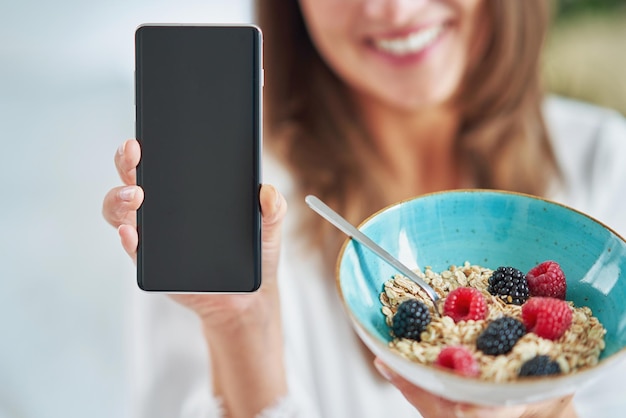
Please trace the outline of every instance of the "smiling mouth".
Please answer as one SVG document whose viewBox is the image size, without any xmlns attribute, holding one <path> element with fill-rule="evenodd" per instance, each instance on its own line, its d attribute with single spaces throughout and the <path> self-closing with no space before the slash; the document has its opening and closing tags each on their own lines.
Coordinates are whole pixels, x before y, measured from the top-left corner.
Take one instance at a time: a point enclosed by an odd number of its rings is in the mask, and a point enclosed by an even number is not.
<svg viewBox="0 0 626 418">
<path fill-rule="evenodd" d="M 443 32 L 445 27 L 444 24 L 440 24 L 417 31 L 413 32 L 401 37 L 390 38 L 374 40 L 372 45 L 376 48 L 384 52 L 399 56 L 418 53 L 432 45 L 439 39 Z"/>
</svg>

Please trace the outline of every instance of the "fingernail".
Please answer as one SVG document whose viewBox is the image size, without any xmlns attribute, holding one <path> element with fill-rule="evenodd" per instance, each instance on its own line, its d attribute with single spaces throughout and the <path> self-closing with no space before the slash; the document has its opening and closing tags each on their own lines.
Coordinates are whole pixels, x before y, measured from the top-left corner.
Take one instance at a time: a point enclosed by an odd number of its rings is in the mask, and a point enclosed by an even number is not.
<svg viewBox="0 0 626 418">
<path fill-rule="evenodd" d="M 119 191 L 119 198 L 124 201 L 132 201 L 136 193 L 136 188 L 133 186 L 129 186 L 124 188 Z"/>
<path fill-rule="evenodd" d="M 374 365 L 378 371 L 386 380 L 390 381 L 392 378 L 392 373 L 389 368 L 385 365 L 377 358 L 374 362 Z"/>
<path fill-rule="evenodd" d="M 124 141 L 118 148 L 118 153 L 120 156 L 123 155 L 125 149 L 126 143 L 128 141 Z"/>
</svg>

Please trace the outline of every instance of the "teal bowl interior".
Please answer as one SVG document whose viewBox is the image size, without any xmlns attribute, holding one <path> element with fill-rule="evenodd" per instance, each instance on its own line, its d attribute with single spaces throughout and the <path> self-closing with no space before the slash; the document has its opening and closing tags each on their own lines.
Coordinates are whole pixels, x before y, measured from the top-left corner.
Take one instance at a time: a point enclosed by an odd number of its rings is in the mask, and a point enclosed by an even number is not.
<svg viewBox="0 0 626 418">
<path fill-rule="evenodd" d="M 462 190 L 427 195 L 393 205 L 368 218 L 359 228 L 374 241 L 411 268 L 430 266 L 437 273 L 453 264 L 460 265 L 466 261 L 494 269 L 500 266 L 513 266 L 525 272 L 542 261 L 555 260 L 561 265 L 568 283 L 567 298 L 577 306 L 588 306 L 607 329 L 606 344 L 601 360 L 626 347 L 626 280 L 623 276 L 626 271 L 626 242 L 603 224 L 579 212 L 559 204 L 525 195 L 506 192 L 475 190 Z M 337 283 L 345 305 L 352 318 L 369 334 L 384 343 L 391 339 L 381 308 L 379 297 L 384 282 L 396 273 L 395 269 L 354 240 L 348 240 L 339 256 L 337 268 Z"/>
</svg>

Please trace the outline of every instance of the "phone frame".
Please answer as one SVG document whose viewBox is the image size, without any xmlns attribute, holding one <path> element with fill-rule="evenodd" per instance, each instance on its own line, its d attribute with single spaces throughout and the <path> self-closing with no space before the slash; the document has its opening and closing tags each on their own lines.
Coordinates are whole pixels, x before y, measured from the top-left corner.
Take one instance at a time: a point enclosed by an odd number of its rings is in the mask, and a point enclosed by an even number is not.
<svg viewBox="0 0 626 418">
<path fill-rule="evenodd" d="M 254 283 L 252 289 L 239 291 L 235 290 L 218 291 L 212 290 L 200 290 L 192 291 L 184 290 L 150 289 L 145 286 L 144 278 L 141 225 L 143 225 L 143 204 L 137 209 L 137 230 L 139 237 L 137 252 L 137 285 L 143 291 L 149 293 L 186 294 L 205 294 L 209 293 L 234 294 L 246 294 L 255 292 L 260 288 L 262 281 L 262 220 L 259 197 L 262 180 L 263 121 L 263 97 L 264 77 L 263 54 L 263 35 L 261 30 L 257 25 L 249 23 L 158 23 L 143 23 L 135 28 L 135 70 L 133 74 L 134 88 L 135 118 L 135 137 L 141 146 L 141 114 L 140 103 L 141 85 L 137 69 L 139 62 L 139 51 L 137 47 L 139 32 L 145 28 L 156 27 L 179 27 L 183 28 L 206 27 L 225 27 L 253 29 L 257 35 L 257 44 L 255 50 L 258 82 L 255 93 L 256 99 L 254 106 L 258 110 L 255 114 L 255 137 L 256 141 L 254 175 L 257 180 L 258 186 L 256 191 L 257 213 L 256 225 L 258 226 L 254 237 L 257 254 L 255 261 Z M 143 180 L 142 163 L 140 159 L 136 172 L 137 185 L 141 187 Z"/>
</svg>

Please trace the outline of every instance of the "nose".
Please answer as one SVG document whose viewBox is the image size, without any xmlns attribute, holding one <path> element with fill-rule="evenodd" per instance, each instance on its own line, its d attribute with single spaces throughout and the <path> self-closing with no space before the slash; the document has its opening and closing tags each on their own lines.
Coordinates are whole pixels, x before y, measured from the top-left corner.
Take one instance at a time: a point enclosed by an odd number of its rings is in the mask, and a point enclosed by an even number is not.
<svg viewBox="0 0 626 418">
<path fill-rule="evenodd" d="M 383 21 L 390 24 L 398 25 L 409 19 L 416 12 L 425 6 L 430 0 L 364 0 L 364 14 L 366 17 L 375 21 Z"/>
</svg>

